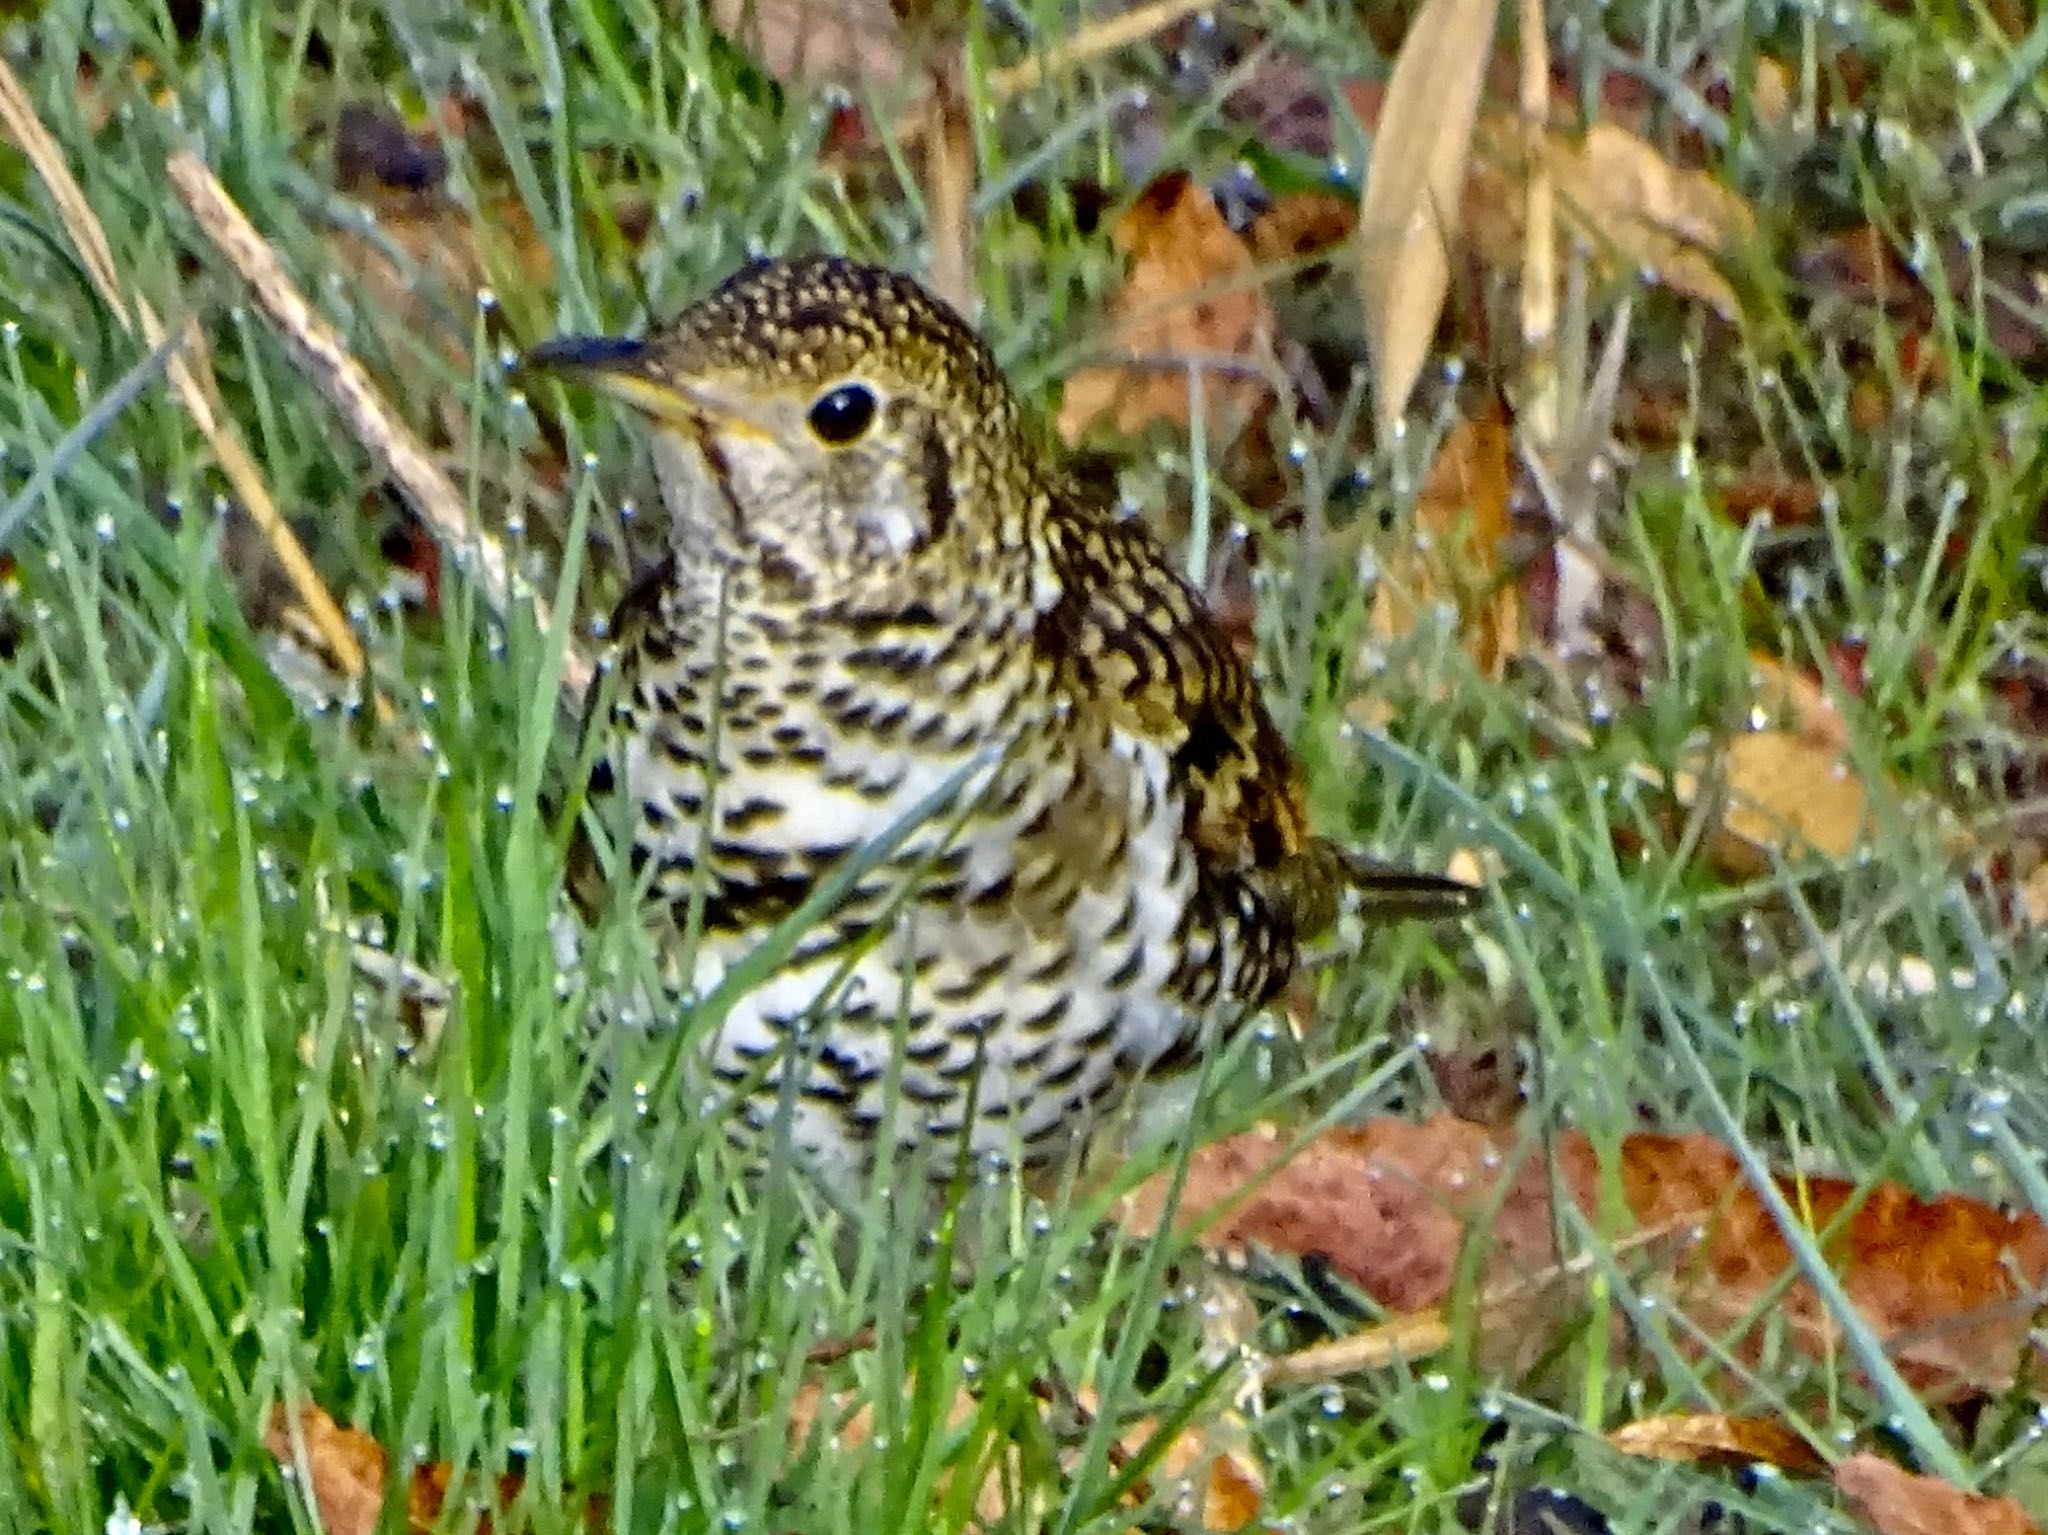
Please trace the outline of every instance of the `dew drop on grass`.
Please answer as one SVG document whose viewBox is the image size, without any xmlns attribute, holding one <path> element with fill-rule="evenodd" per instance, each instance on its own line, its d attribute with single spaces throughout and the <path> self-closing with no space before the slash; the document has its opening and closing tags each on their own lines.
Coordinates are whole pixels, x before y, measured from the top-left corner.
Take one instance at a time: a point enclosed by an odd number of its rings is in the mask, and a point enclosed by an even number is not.
<svg viewBox="0 0 2048 1535">
<path fill-rule="evenodd" d="M 360 1374 L 370 1373 L 378 1367 L 382 1358 L 382 1339 L 380 1334 L 373 1331 L 364 1334 L 357 1342 L 350 1355 L 350 1365 L 352 1370 Z"/>
</svg>

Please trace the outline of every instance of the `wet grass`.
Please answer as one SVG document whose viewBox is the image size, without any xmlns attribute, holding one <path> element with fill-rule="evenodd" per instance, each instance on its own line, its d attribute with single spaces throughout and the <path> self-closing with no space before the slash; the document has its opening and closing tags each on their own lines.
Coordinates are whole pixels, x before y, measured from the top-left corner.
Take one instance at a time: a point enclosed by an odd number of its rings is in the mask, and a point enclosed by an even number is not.
<svg viewBox="0 0 2048 1535">
<path fill-rule="evenodd" d="M 155 5 L 46 6 L 8 45 L 135 287 L 169 317 L 202 316 L 233 415 L 363 636 L 394 719 L 347 700 L 312 709 L 279 682 L 277 585 L 181 410 L 131 341 L 92 297 L 47 199 L 19 158 L 0 158 L 0 445 L 0 893 L 0 1520 L 62 1529 L 309 1527 L 261 1443 L 269 1403 L 304 1397 L 377 1435 L 397 1461 L 461 1467 L 454 1528 L 502 1471 L 522 1472 L 513 1525 L 575 1528 L 594 1493 L 628 1529 L 961 1529 L 1006 1445 L 1012 1528 L 1122 1531 L 1150 1457 L 1114 1445 L 1130 1420 L 1212 1415 L 1228 1382 L 1210 1273 L 1187 1251 L 1102 1234 L 1100 1207 L 984 1198 L 950 1223 L 879 1206 L 846 1221 L 794 1179 L 744 1180 L 709 1115 L 676 1085 L 691 1029 L 590 1028 L 653 978 L 645 936 L 614 915 L 557 966 L 563 835 L 545 810 L 577 759 L 548 675 L 565 637 L 492 613 L 453 571 L 428 615 L 394 583 L 375 474 L 210 260 L 160 176 L 168 150 L 197 146 L 424 431 L 459 401 L 467 430 L 445 450 L 479 513 L 581 626 L 607 609 L 658 531 L 647 464 L 629 431 L 587 401 L 525 400 L 501 359 L 553 330 L 624 330 L 677 308 L 749 252 L 824 245 L 917 267 L 919 199 L 892 171 L 822 161 L 830 113 L 766 80 L 687 7 L 299 8 L 218 4 L 186 35 Z M 1365 465 L 1341 442 L 1303 443 L 1303 525 L 1261 532 L 1260 649 L 1325 824 L 1384 854 L 1492 848 L 1502 872 L 1490 911 L 1463 930 L 1376 935 L 1327 971 L 1312 1081 L 1284 1038 L 1252 1030 L 1212 1072 L 1215 1122 L 1424 1111 L 1437 1092 L 1417 1047 L 1508 1049 L 1528 1065 L 1531 1129 L 1705 1128 L 1777 1163 L 2040 1206 L 2039 939 L 2006 934 L 1914 794 L 1933 789 L 1985 827 L 2010 824 L 1982 755 L 1987 678 L 2041 657 L 2033 515 L 2039 391 L 1979 347 L 1964 304 L 1937 332 L 1953 381 L 1940 399 L 1862 432 L 1846 425 L 1849 357 L 1893 344 L 1864 317 L 1728 331 L 1671 310 L 1640 322 L 1691 383 L 1686 442 L 1621 464 L 1602 518 L 1606 552 L 1651 603 L 1664 660 L 1637 696 L 1562 697 L 1525 673 L 1491 681 L 1439 624 L 1391 646 L 1371 638 L 1359 561 L 1316 541 L 1381 516 L 1393 548 L 1455 391 L 1436 381 L 1412 437 Z M 1423 1368 L 1267 1396 L 1248 1423 L 1280 1529 L 1448 1529 L 1486 1486 L 1564 1488 L 1629 1530 L 1692 1530 L 1709 1499 L 1761 1530 L 1850 1528 L 1825 1488 L 1627 1461 L 1599 1433 L 1655 1411 L 1799 1412 L 1827 1444 L 1891 1442 L 1929 1469 L 2029 1484 L 2031 1415 L 2014 1404 L 1965 1437 L 1853 1358 L 1757 1372 L 1739 1396 L 1615 1265 L 1536 1373 L 1499 1382 L 1463 1347 Z M 1030 220 L 1007 192 L 1112 170 L 1142 85 L 1171 160 L 1218 174 L 1244 151 L 1208 76 L 1189 87 L 1143 50 L 1056 79 L 979 126 L 985 328 L 1038 404 L 1090 349 L 1115 260 L 1058 196 Z M 1863 645 L 1866 694 L 1838 698 L 1875 801 L 1873 834 L 1842 867 L 1799 858 L 1742 883 L 1714 873 L 1635 770 L 1749 723 L 1751 649 L 1820 661 L 1843 635 Z M 328 134 L 348 100 L 433 100 L 463 91 L 469 127 L 440 141 L 490 299 L 480 305 L 328 176 Z M 1698 466 L 1738 432 L 1825 476 L 1834 500 L 1817 528 L 1744 532 L 1715 511 Z M 1849 38 L 1885 66 L 1899 117 L 1937 117 L 1920 49 L 2005 58 L 1977 33 L 1870 17 Z M 447 979 L 455 1002 L 432 1048 L 352 957 L 370 942 Z M 1338 6 L 1237 13 L 1307 45 L 1335 81 L 1383 67 Z M 1935 238 L 1983 209 L 1933 206 L 1852 147 L 1844 163 L 1861 209 Z M 788 1422 L 807 1381 L 874 1405 L 870 1450 L 790 1444 Z M 1257 1277 L 1270 1349 L 1350 1320 L 1285 1266 Z M 1203 461 L 1170 444 L 1143 471 L 1166 498 L 1231 508 Z M 1639 56 L 1669 72 L 1720 22 L 1655 6 Z M 426 300 L 399 325 L 351 251 L 383 249 Z M 1935 989 L 1902 1004 L 1862 979 L 1909 956 L 1931 965 Z M 805 1353 L 872 1322 L 875 1344 L 820 1372 Z M 1547 722 L 1573 707 L 1595 723 L 1566 751 Z M 1755 313 L 1789 315 L 1789 284 L 1761 278 Z M 1790 194 L 1756 179 L 1766 219 L 1797 220 Z M 1644 1344 L 1617 1354 L 1606 1325 L 1619 1310 Z M 1363 697 L 1398 748 L 1354 728 Z M 1814 62 L 1827 37 L 1767 38 Z M 1020 7 L 1049 39 L 1072 18 Z M 557 431 L 566 480 L 538 475 Z"/>
</svg>

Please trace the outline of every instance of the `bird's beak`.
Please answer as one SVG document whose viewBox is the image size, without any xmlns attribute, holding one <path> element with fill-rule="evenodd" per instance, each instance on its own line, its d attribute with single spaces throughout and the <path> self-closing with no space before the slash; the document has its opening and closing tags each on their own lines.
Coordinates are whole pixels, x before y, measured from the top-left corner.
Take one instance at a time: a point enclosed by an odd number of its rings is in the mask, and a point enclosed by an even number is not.
<svg viewBox="0 0 2048 1535">
<path fill-rule="evenodd" d="M 552 374 L 569 381 L 581 382 L 640 410 L 653 419 L 700 430 L 712 424 L 727 426 L 747 421 L 748 411 L 721 391 L 692 380 L 678 378 L 651 366 L 648 343 L 635 338 L 566 336 L 549 341 L 529 351 L 520 363 L 522 371 Z"/>
</svg>

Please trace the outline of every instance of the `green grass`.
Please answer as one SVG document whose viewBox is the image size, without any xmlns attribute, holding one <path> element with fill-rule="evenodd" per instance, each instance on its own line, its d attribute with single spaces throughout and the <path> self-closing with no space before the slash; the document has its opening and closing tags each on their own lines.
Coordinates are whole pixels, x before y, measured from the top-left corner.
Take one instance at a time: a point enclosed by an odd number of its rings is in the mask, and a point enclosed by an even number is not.
<svg viewBox="0 0 2048 1535">
<path fill-rule="evenodd" d="M 646 464 L 623 425 L 585 402 L 524 400 L 495 364 L 502 348 L 674 311 L 749 250 L 825 245 L 916 266 L 919 194 L 887 169 L 822 165 L 823 109 L 770 85 L 684 5 L 270 7 L 225 0 L 185 39 L 145 0 L 46 5 L 9 48 L 136 286 L 167 316 L 204 315 L 232 415 L 362 631 L 396 723 L 353 705 L 307 710 L 279 683 L 268 647 L 275 589 L 190 423 L 159 380 L 58 448 L 146 355 L 92 299 L 48 202 L 20 157 L 0 151 L 0 506 L 43 473 L 49 492 L 2 518 L 0 758 L 0 1520 L 22 1528 L 308 1528 L 261 1442 L 267 1403 L 302 1394 L 414 1462 L 525 1473 L 511 1527 L 573 1529 L 593 1492 L 632 1530 L 955 1530 L 970 1521 L 973 1487 L 1016 1444 L 1013 1529 L 1123 1531 L 1136 1464 L 1108 1452 L 1131 1420 L 1211 1416 L 1230 1383 L 1205 1338 L 1205 1266 L 1175 1244 L 1117 1242 L 1079 1208 L 985 1199 L 928 1233 L 893 1209 L 845 1224 L 793 1179 L 745 1184 L 711 1118 L 676 1085 L 687 1032 L 613 1028 L 588 1052 L 589 1023 L 653 977 L 645 936 L 610 918 L 566 975 L 553 958 L 563 838 L 541 806 L 575 775 L 549 672 L 564 638 L 495 617 L 453 572 L 436 617 L 391 596 L 373 473 L 210 258 L 161 181 L 165 153 L 196 146 L 423 431 L 459 401 L 471 431 L 447 449 L 466 493 L 580 624 L 606 609 L 657 531 Z M 1935 793 L 1998 848 L 2025 819 L 1999 787 L 2039 751 L 2020 734 L 1989 742 L 1995 677 L 2041 660 L 2039 386 L 1978 341 L 1968 280 L 1935 327 L 1953 384 L 1867 433 L 1843 413 L 1854 368 L 1895 366 L 1896 339 L 1864 309 L 1794 319 L 1784 261 L 1765 254 L 1739 336 L 1646 298 L 1636 362 L 1688 378 L 1693 449 L 1624 462 L 1603 512 L 1604 549 L 1650 601 L 1665 666 L 1607 708 L 1533 675 L 1488 682 L 1437 627 L 1387 650 L 1366 640 L 1366 595 L 1318 539 L 1383 514 L 1397 546 L 1426 443 L 1398 444 L 1349 497 L 1306 493 L 1306 525 L 1265 536 L 1260 639 L 1276 706 L 1304 753 L 1322 823 L 1384 854 L 1497 849 L 1490 977 L 1469 932 L 1380 934 L 1328 971 L 1312 1078 L 1281 1042 L 1251 1030 L 1213 1071 L 1218 1122 L 1425 1111 L 1435 1091 L 1410 1042 L 1509 1046 L 1534 1061 L 1531 1135 L 1577 1126 L 1607 1149 L 1633 1127 L 1706 1129 L 1775 1164 L 1968 1192 L 2048 1214 L 2036 1149 L 2048 1135 L 2039 936 L 2007 931 L 1913 795 Z M 1965 1433 L 1845 1357 L 1716 1375 L 1627 1264 L 1610 1260 L 1536 1371 L 1496 1381 L 1469 1350 L 1334 1386 L 1268 1393 L 1248 1426 L 1281 1530 L 1450 1530 L 1484 1439 L 1505 1487 L 1562 1487 L 1632 1531 L 1679 1530 L 1712 1498 L 1764 1531 L 1852 1528 L 1824 1486 L 1628 1461 L 1598 1436 L 1636 1416 L 1717 1409 L 1796 1414 L 1824 1445 L 1890 1444 L 1924 1467 L 2041 1495 L 2032 1406 L 1999 1402 Z M 1248 152 L 1244 132 L 1143 47 L 1058 79 L 978 125 L 986 328 L 1039 404 L 1101 343 L 1092 325 L 1117 270 L 1105 238 L 1015 211 L 1014 184 L 1117 175 L 1111 92 L 1148 86 L 1169 162 L 1214 175 Z M 1815 661 L 1845 635 L 1866 644 L 1867 695 L 1844 699 L 1858 766 L 1883 781 L 1872 840 L 1844 868 L 1799 861 L 1746 885 L 1710 873 L 1691 829 L 1630 772 L 1744 725 L 1750 649 Z M 347 99 L 432 100 L 459 83 L 481 124 L 447 143 L 453 200 L 480 209 L 490 306 L 433 284 L 415 324 L 384 325 L 332 241 L 349 201 L 329 189 L 320 129 Z M 1670 84 L 1700 46 L 1763 48 L 1820 76 L 1838 43 L 1873 62 L 1873 111 L 1938 144 L 1966 57 L 1989 143 L 2040 120 L 2039 90 L 1959 7 L 1826 28 L 1760 13 L 1731 31 L 1684 3 L 1613 16 L 1614 40 Z M 1836 147 L 1850 211 L 1931 241 L 2041 199 L 2042 181 L 1991 193 L 1851 142 Z M 1713 510 L 1697 470 L 1733 441 L 1829 484 L 1837 501 L 1823 525 L 1745 535 Z M 1385 69 L 1336 3 L 1225 9 L 1305 50 L 1333 82 Z M 415 1052 L 399 1006 L 353 970 L 355 943 L 379 944 L 450 980 L 456 1000 L 435 1048 Z M 788 1444 L 791 1405 L 807 1380 L 875 1406 L 870 1449 Z M 1281 1265 L 1258 1276 L 1264 1349 L 1353 1324 Z M 1780 232 L 1810 215 L 1755 134 L 1731 138 L 1727 171 Z M 1858 978 L 1908 955 L 1976 979 L 1900 1005 Z M 1146 470 L 1169 494 L 1230 507 L 1177 443 Z M 552 283 L 521 282 L 507 205 L 522 208 L 553 259 Z M 1356 446 L 1309 440 L 1304 485 L 1350 487 Z M 1343 728 L 1361 693 L 1388 707 L 1396 749 Z M 872 1321 L 876 1347 L 815 1370 L 804 1352 Z M 1046 1381 L 1099 1394 L 1096 1419 L 1038 1405 Z M 109 121 L 90 123 L 69 59 L 91 57 Z M 558 489 L 531 468 L 559 425 L 572 473 Z M 1597 715 L 1589 741 L 1560 753 L 1546 719 Z M 1041 0 L 1020 8 L 1050 38 L 1074 19 Z M 992 36 L 973 49 L 976 76 L 1017 49 Z M 615 217 L 637 202 L 652 218 L 637 247 Z"/>
</svg>

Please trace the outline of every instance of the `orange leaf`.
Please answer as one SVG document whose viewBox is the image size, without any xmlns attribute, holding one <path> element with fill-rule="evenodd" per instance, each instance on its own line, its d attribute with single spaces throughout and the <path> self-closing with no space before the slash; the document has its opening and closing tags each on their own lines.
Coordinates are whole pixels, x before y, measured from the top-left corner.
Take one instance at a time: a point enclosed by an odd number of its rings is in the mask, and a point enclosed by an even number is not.
<svg viewBox="0 0 2048 1535">
<path fill-rule="evenodd" d="M 1758 706 L 1809 742 L 1843 752 L 1848 744 L 1848 727 L 1842 713 L 1819 679 L 1808 670 L 1792 668 L 1760 652 L 1750 656 L 1750 671 Z"/>
<path fill-rule="evenodd" d="M 1836 1469 L 1836 1485 L 1855 1511 L 1882 1535 L 2038 1535 L 2037 1527 L 2013 1499 L 1970 1494 L 1936 1478 L 1911 1474 L 1876 1456 L 1867 1453 L 1853 1456 Z"/>
<path fill-rule="evenodd" d="M 1413 631 L 1421 611 L 1439 602 L 1451 602 L 1461 612 L 1466 645 L 1479 669 L 1496 677 L 1521 646 L 1520 597 L 1504 566 L 1503 552 L 1509 531 L 1511 433 L 1498 407 L 1461 422 L 1447 434 L 1416 505 L 1412 549 L 1386 557 L 1374 595 L 1371 626 L 1378 639 L 1392 639 Z"/>
<path fill-rule="evenodd" d="M 320 1408 L 307 1406 L 299 1410 L 298 1423 L 311 1484 L 307 1491 L 325 1535 L 373 1535 L 383 1504 L 388 1462 L 383 1446 L 360 1430 L 342 1427 Z M 265 1432 L 266 1447 L 280 1466 L 290 1470 L 296 1465 L 286 1406 L 275 1405 Z"/>
<path fill-rule="evenodd" d="M 1080 369 L 1067 380 L 1058 425 L 1070 443 L 1103 422 L 1121 433 L 1135 433 L 1161 420 L 1186 429 L 1194 418 L 1188 362 L 1201 366 L 1205 428 L 1220 445 L 1269 402 L 1273 317 L 1251 251 L 1225 221 L 1208 192 L 1180 172 L 1153 183 L 1117 224 L 1112 239 L 1130 260 L 1125 282 L 1111 306 L 1114 345 L 1134 357 L 1132 362 Z"/>
<path fill-rule="evenodd" d="M 1209 1246 L 1319 1255 L 1383 1306 L 1409 1313 L 1446 1300 L 1474 1220 L 1488 1210 L 1486 1274 L 1495 1285 L 1556 1266 L 1551 1168 L 1590 1223 L 1607 1223 L 1611 1238 L 1684 1230 L 1697 1236 L 1668 1274 L 1678 1300 L 1719 1329 L 1781 1323 L 1793 1344 L 1818 1357 L 1840 1352 L 1839 1323 L 1794 1265 L 1791 1247 L 1726 1147 L 1706 1136 L 1627 1136 L 1615 1172 L 1624 1205 L 1608 1208 L 1599 1159 L 1583 1133 L 1558 1135 L 1548 1159 L 1525 1156 L 1503 1192 L 1508 1147 L 1484 1127 L 1440 1115 L 1420 1126 L 1387 1119 L 1324 1133 L 1283 1163 L 1284 1146 L 1275 1130 L 1249 1132 L 1199 1149 L 1190 1165 L 1179 1221 Z M 1813 1232 L 1830 1231 L 1825 1254 L 1860 1318 L 1884 1340 L 1906 1380 L 1931 1393 L 2003 1389 L 2015 1379 L 2032 1343 L 2029 1326 L 2048 1270 L 2048 1228 L 2033 1214 L 2011 1215 L 1956 1194 L 1925 1200 L 1892 1183 L 1859 1192 L 1848 1180 L 1779 1177 L 1776 1186 Z M 1157 1228 L 1167 1184 L 1155 1177 L 1126 1200 L 1125 1225 L 1140 1234 Z"/>
<path fill-rule="evenodd" d="M 1799 1435 L 1778 1420 L 1715 1414 L 1673 1415 L 1637 1421 L 1609 1433 L 1609 1442 L 1626 1454 L 1676 1461 L 1740 1466 L 1762 1463 L 1807 1476 L 1825 1473 L 1829 1464 Z"/>
<path fill-rule="evenodd" d="M 1809 847 L 1835 859 L 1853 853 L 1864 830 L 1869 788 L 1846 761 L 1840 747 L 1779 730 L 1740 734 L 1728 743 L 1723 766 L 1730 802 L 1722 819 L 1723 831 L 1752 849 Z M 1730 864 L 1748 867 L 1741 853 L 1720 850 Z"/>
<path fill-rule="evenodd" d="M 318 1406 L 304 1405 L 297 1412 L 298 1435 L 304 1446 L 311 1485 L 307 1490 L 324 1535 L 369 1535 L 376 1529 L 383 1504 L 389 1461 L 385 1447 L 364 1431 L 339 1425 Z M 405 1529 L 420 1535 L 435 1528 L 451 1491 L 455 1470 L 443 1461 L 415 1467 L 408 1487 Z M 265 1446 L 282 1469 L 296 1471 L 289 1410 L 281 1403 L 274 1405 L 265 1430 Z M 520 1493 L 523 1478 L 510 1472 L 497 1480 L 498 1505 L 510 1504 Z M 608 1504 L 602 1497 L 591 1497 L 585 1511 L 586 1522 L 594 1528 L 605 1516 Z M 492 1520 L 487 1512 L 475 1524 L 477 1535 L 490 1535 Z"/>
</svg>

